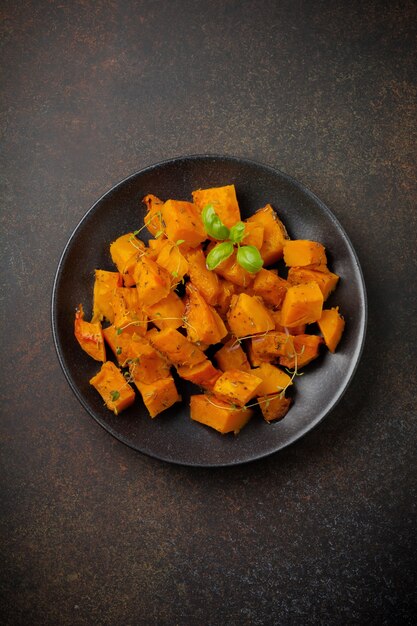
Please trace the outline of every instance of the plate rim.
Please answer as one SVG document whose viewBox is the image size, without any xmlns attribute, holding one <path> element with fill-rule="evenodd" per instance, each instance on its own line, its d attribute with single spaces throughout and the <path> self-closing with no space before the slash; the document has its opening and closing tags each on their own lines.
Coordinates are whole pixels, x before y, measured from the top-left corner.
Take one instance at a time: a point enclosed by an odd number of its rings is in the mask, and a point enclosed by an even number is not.
<svg viewBox="0 0 417 626">
<path fill-rule="evenodd" d="M 368 320 L 368 301 L 366 285 L 360 262 L 356 251 L 348 235 L 339 220 L 321 199 L 306 186 L 294 177 L 271 165 L 254 159 L 232 155 L 213 153 L 198 153 L 167 158 L 151 164 L 131 173 L 108 188 L 88 209 L 74 227 L 59 257 L 53 280 L 51 296 L 51 322 L 53 342 L 60 366 L 69 385 L 79 402 L 91 417 L 108 433 L 116 439 L 136 452 L 157 460 L 181 466 L 202 468 L 233 467 L 250 463 L 266 458 L 278 453 L 299 441 L 312 431 L 334 410 L 345 394 L 355 375 L 362 357 L 366 340 Z M 184 161 L 195 161 L 202 159 L 211 159 L 215 161 L 226 161 L 245 164 L 268 170 L 273 175 L 277 175 L 308 196 L 317 204 L 341 233 L 345 239 L 353 258 L 360 280 L 360 289 L 363 302 L 362 323 L 359 329 L 358 344 L 353 365 L 348 372 L 348 376 L 343 385 L 331 403 L 322 410 L 313 424 L 305 427 L 280 446 L 272 450 L 258 453 L 250 458 L 216 462 L 203 462 L 178 460 L 162 454 L 140 449 L 126 438 L 96 416 L 71 378 L 63 359 L 57 326 L 57 313 L 56 309 L 59 281 L 67 253 L 80 228 L 104 198 L 120 186 L 125 185 L 130 180 L 160 167 Z"/>
</svg>

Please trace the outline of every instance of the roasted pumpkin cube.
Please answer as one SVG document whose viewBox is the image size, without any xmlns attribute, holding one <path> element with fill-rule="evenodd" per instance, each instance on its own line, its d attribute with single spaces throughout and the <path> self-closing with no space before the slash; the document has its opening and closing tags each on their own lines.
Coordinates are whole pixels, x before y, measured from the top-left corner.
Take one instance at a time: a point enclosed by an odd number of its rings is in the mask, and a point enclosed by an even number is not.
<svg viewBox="0 0 417 626">
<path fill-rule="evenodd" d="M 319 287 L 315 281 L 310 283 L 302 284 L 291 286 L 287 291 L 281 309 L 281 322 L 284 327 L 291 328 L 294 326 L 316 322 L 321 316 L 323 304 L 323 295 Z"/>
<path fill-rule="evenodd" d="M 292 338 L 293 344 L 293 351 L 284 356 L 281 356 L 279 360 L 279 364 L 285 367 L 293 369 L 296 367 L 299 369 L 305 366 L 319 356 L 319 350 L 320 346 L 323 342 L 323 338 L 317 335 L 304 334 L 295 336 Z"/>
<path fill-rule="evenodd" d="M 228 403 L 224 402 L 215 396 L 201 394 L 191 396 L 190 401 L 190 415 L 191 419 L 214 429 L 223 434 L 234 432 L 236 435 L 247 423 L 254 412 L 250 409 L 237 408 Z"/>
<path fill-rule="evenodd" d="M 133 273 L 136 264 L 139 258 L 144 254 L 145 246 L 142 241 L 141 241 L 135 237 L 134 233 L 128 233 L 117 238 L 110 246 L 110 255 L 119 272 L 124 276 L 124 278 L 130 286 L 134 284 Z"/>
<path fill-rule="evenodd" d="M 217 380 L 213 389 L 215 395 L 219 398 L 225 401 L 236 405 L 242 407 L 257 394 L 257 388 L 262 384 L 262 379 L 251 373 L 240 370 L 228 370 L 221 375 Z"/>
<path fill-rule="evenodd" d="M 261 299 L 255 296 L 250 296 L 244 293 L 232 297 L 229 311 L 227 315 L 228 323 L 232 333 L 238 338 L 266 332 L 274 329 L 274 323 L 269 314 L 267 309 L 262 303 Z"/>
<path fill-rule="evenodd" d="M 185 315 L 187 334 L 189 338 L 192 342 L 208 345 L 219 343 L 228 333 L 224 323 L 214 308 L 206 303 L 204 299 L 197 289 L 190 283 L 188 283 L 186 289 Z"/>
<path fill-rule="evenodd" d="M 285 227 L 270 204 L 267 204 L 266 206 L 258 210 L 255 214 L 248 218 L 248 222 L 260 223 L 264 228 L 264 235 L 263 244 L 260 250 L 260 253 L 265 265 L 270 265 L 276 262 L 282 258 L 284 244 L 289 237 Z"/>
<path fill-rule="evenodd" d="M 178 328 L 185 324 L 184 323 L 183 319 L 185 312 L 185 306 L 181 298 L 175 292 L 171 291 L 166 297 L 151 306 L 144 307 L 144 308 L 151 322 L 160 329 L 169 328 Z"/>
<path fill-rule="evenodd" d="M 115 289 L 110 302 L 114 313 L 113 325 L 127 334 L 133 334 L 134 332 L 140 335 L 145 335 L 147 330 L 147 318 L 146 314 L 139 304 L 138 292 L 136 288 L 121 287 Z"/>
<path fill-rule="evenodd" d="M 213 387 L 216 381 L 220 376 L 221 372 L 215 368 L 209 359 L 192 366 L 185 365 L 177 367 L 177 372 L 180 377 L 190 382 L 203 388 L 211 390 Z"/>
<path fill-rule="evenodd" d="M 236 285 L 226 280 L 219 279 L 220 290 L 216 300 L 215 306 L 217 311 L 222 318 L 225 319 L 230 307 L 232 297 L 236 292 Z"/>
<path fill-rule="evenodd" d="M 171 289 L 171 277 L 168 271 L 149 258 L 143 256 L 138 262 L 135 267 L 134 273 L 134 277 L 139 296 L 139 300 L 142 306 L 151 306 L 166 297 L 169 293 Z"/>
<path fill-rule="evenodd" d="M 157 261 L 156 260 L 161 250 L 165 245 L 168 240 L 164 234 L 155 239 L 150 239 L 148 242 L 147 256 L 153 260 Z"/>
<path fill-rule="evenodd" d="M 118 367 L 112 361 L 106 361 L 102 366 L 99 372 L 93 377 L 89 381 L 92 386 L 96 389 L 103 399 L 107 407 L 117 415 L 131 405 L 135 399 L 135 392 L 126 380 Z"/>
<path fill-rule="evenodd" d="M 171 407 L 174 403 L 181 401 L 181 397 L 178 393 L 173 377 L 169 375 L 169 377 L 157 380 L 150 384 L 146 384 L 135 380 L 135 384 L 140 392 L 143 401 L 149 413 L 151 418 L 153 418 L 160 413 Z"/>
<path fill-rule="evenodd" d="M 162 207 L 162 213 L 164 222 L 166 227 L 165 230 L 167 236 L 171 241 L 176 242 L 180 240 L 184 240 L 190 248 L 194 248 L 207 239 L 207 235 L 204 228 L 200 212 L 194 204 L 185 201 L 167 200 Z"/>
<path fill-rule="evenodd" d="M 176 366 L 181 365 L 195 365 L 203 361 L 207 358 L 203 351 L 199 347 L 192 343 L 177 330 L 170 328 L 169 328 L 147 335 L 152 345 L 167 358 L 169 362 Z"/>
<path fill-rule="evenodd" d="M 283 418 L 287 413 L 290 407 L 291 403 L 291 399 L 284 396 L 278 395 L 267 396 L 258 397 L 259 405 L 263 415 L 264 419 L 268 422 L 279 420 Z"/>
<path fill-rule="evenodd" d="M 262 379 L 262 383 L 258 386 L 257 393 L 258 396 L 265 396 L 280 393 L 293 383 L 290 376 L 282 370 L 275 366 L 269 363 L 261 363 L 260 366 L 252 371 L 253 374 Z"/>
<path fill-rule="evenodd" d="M 261 362 L 266 362 L 277 361 L 281 356 L 285 356 L 293 352 L 292 336 L 284 332 L 276 331 L 272 331 L 258 337 L 253 337 L 251 341 L 251 349 L 252 363 L 254 366 L 254 360 Z"/>
<path fill-rule="evenodd" d="M 159 251 L 156 261 L 159 265 L 168 271 L 171 277 L 171 284 L 174 286 L 178 284 L 188 272 L 188 262 L 181 252 L 178 245 L 169 240 L 166 240 Z"/>
<path fill-rule="evenodd" d="M 150 384 L 162 378 L 167 378 L 170 374 L 170 367 L 165 358 L 151 344 L 147 339 L 133 334 L 127 348 L 127 360 L 125 364 L 129 366 L 130 373 L 135 382 L 139 381 L 146 384 Z"/>
<path fill-rule="evenodd" d="M 293 240 L 285 242 L 283 254 L 284 254 L 284 262 L 288 267 L 299 266 L 307 266 L 313 264 L 321 264 L 326 265 L 327 261 L 324 246 L 318 242 L 307 240 Z"/>
<path fill-rule="evenodd" d="M 216 273 L 207 269 L 206 264 L 206 259 L 203 251 L 199 248 L 190 251 L 187 255 L 188 269 L 191 283 L 197 288 L 208 304 L 213 305 L 217 304 L 217 302 L 221 289 L 219 276 Z"/>
<path fill-rule="evenodd" d="M 114 291 L 117 287 L 121 287 L 123 283 L 122 276 L 119 272 L 114 272 L 97 269 L 95 271 L 95 278 L 93 292 L 93 311 L 92 322 L 102 321 L 105 317 L 111 324 L 113 321 L 114 315 L 110 300 Z"/>
<path fill-rule="evenodd" d="M 128 351 L 132 336 L 132 332 L 128 332 L 114 325 L 111 325 L 103 329 L 103 336 L 106 342 L 116 357 L 117 361 L 120 366 L 124 366 L 128 358 Z"/>
<path fill-rule="evenodd" d="M 335 352 L 337 346 L 341 338 L 345 326 L 345 322 L 339 311 L 339 307 L 334 307 L 334 308 L 323 310 L 320 318 L 317 323 L 322 334 L 326 345 L 331 352 Z"/>
<path fill-rule="evenodd" d="M 275 324 L 275 331 L 286 332 L 286 328 L 282 325 L 281 320 L 281 310 L 268 311 L 269 312 Z M 291 335 L 304 334 L 306 329 L 306 324 L 301 324 L 291 328 Z"/>
<path fill-rule="evenodd" d="M 143 198 L 142 202 L 145 203 L 147 210 L 147 214 L 144 219 L 145 224 L 149 232 L 154 236 L 158 234 L 163 232 L 165 226 L 162 217 L 162 207 L 164 203 L 161 199 L 152 194 L 148 194 Z"/>
<path fill-rule="evenodd" d="M 255 276 L 246 270 L 237 262 L 236 255 L 236 251 L 234 251 L 232 255 L 227 259 L 219 264 L 213 271 L 223 278 L 238 286 L 247 288 L 253 281 L 254 277 Z"/>
<path fill-rule="evenodd" d="M 277 271 L 262 268 L 256 273 L 252 288 L 252 290 L 255 295 L 261 296 L 264 302 L 269 305 L 278 308 L 281 306 L 289 285 L 287 281 L 279 276 Z"/>
<path fill-rule="evenodd" d="M 314 265 L 307 267 L 290 267 L 288 273 L 287 279 L 290 285 L 303 284 L 310 282 L 316 282 L 322 291 L 324 302 L 336 287 L 339 280 L 339 276 L 331 271 L 324 265 Z"/>
<path fill-rule="evenodd" d="M 100 361 L 105 361 L 106 357 L 105 350 L 102 327 L 100 322 L 88 322 L 84 320 L 84 313 L 83 306 L 80 304 L 76 310 L 74 326 L 74 333 L 76 338 L 82 349 L 94 359 Z"/>
<path fill-rule="evenodd" d="M 231 339 L 225 344 L 215 353 L 214 358 L 219 368 L 224 372 L 228 370 L 235 370 L 250 371 L 251 368 L 247 357 L 239 342 L 234 339 Z"/>
<path fill-rule="evenodd" d="M 263 244 L 264 238 L 264 226 L 259 222 L 252 222 L 246 221 L 244 234 L 242 242 L 243 245 L 250 245 L 254 246 L 259 250 L 261 250 Z"/>
<path fill-rule="evenodd" d="M 229 228 L 236 224 L 240 219 L 240 211 L 236 195 L 234 184 L 226 186 L 196 190 L 192 192 L 193 201 L 201 213 L 205 206 L 211 204 L 222 222 Z"/>
</svg>

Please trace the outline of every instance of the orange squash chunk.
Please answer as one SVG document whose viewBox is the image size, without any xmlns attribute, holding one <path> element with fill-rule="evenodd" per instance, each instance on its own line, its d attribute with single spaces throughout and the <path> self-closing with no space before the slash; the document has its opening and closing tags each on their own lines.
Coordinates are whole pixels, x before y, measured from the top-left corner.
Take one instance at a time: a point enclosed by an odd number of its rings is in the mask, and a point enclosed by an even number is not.
<svg viewBox="0 0 417 626">
<path fill-rule="evenodd" d="M 280 331 L 271 331 L 264 335 L 252 338 L 251 343 L 252 364 L 256 362 L 266 362 L 275 361 L 293 351 L 292 336 Z"/>
<path fill-rule="evenodd" d="M 168 271 L 171 276 L 171 283 L 173 286 L 178 284 L 188 272 L 188 262 L 181 252 L 178 245 L 169 240 L 165 240 L 159 251 L 156 261 L 159 265 Z"/>
<path fill-rule="evenodd" d="M 135 380 L 135 384 L 140 392 L 143 401 L 149 413 L 151 418 L 153 418 L 160 413 L 171 407 L 174 403 L 181 401 L 181 397 L 178 393 L 173 377 L 171 376 L 166 378 L 157 380 L 150 384 L 146 384 Z"/>
<path fill-rule="evenodd" d="M 264 228 L 264 235 L 263 244 L 260 250 L 261 255 L 265 265 L 271 265 L 281 259 L 283 255 L 284 244 L 289 237 L 285 227 L 270 204 L 268 204 L 259 210 L 246 221 L 253 222 L 262 224 Z"/>
<path fill-rule="evenodd" d="M 184 323 L 183 319 L 185 311 L 185 305 L 179 296 L 172 290 L 166 297 L 151 306 L 144 307 L 145 311 L 152 323 L 160 329 L 169 328 L 173 328 L 175 329 L 181 327 Z"/>
<path fill-rule="evenodd" d="M 115 289 L 112 296 L 111 303 L 114 315 L 113 324 L 114 328 L 121 329 L 126 335 L 132 335 L 134 332 L 140 335 L 145 335 L 147 330 L 147 317 L 140 305 L 137 289 L 135 288 L 120 287 Z"/>
<path fill-rule="evenodd" d="M 256 273 L 252 288 L 252 290 L 255 295 L 261 296 L 265 303 L 277 308 L 280 307 L 286 294 L 289 284 L 286 280 L 278 276 L 277 272 L 273 270 L 269 270 L 262 268 Z"/>
<path fill-rule="evenodd" d="M 282 392 L 286 387 L 292 384 L 291 377 L 281 369 L 269 363 L 263 363 L 251 372 L 263 381 L 262 382 L 257 389 L 257 395 L 260 396 L 275 394 Z"/>
<path fill-rule="evenodd" d="M 206 389 L 212 389 L 216 381 L 220 376 L 221 372 L 215 368 L 209 359 L 192 366 L 184 365 L 177 368 L 178 375 L 182 378 Z"/>
<path fill-rule="evenodd" d="M 219 264 L 214 271 L 223 278 L 237 286 L 246 288 L 253 282 L 254 276 L 239 264 L 236 259 L 236 250 L 229 258 Z"/>
<path fill-rule="evenodd" d="M 246 355 L 239 342 L 234 339 L 231 339 L 221 348 L 215 353 L 214 358 L 219 368 L 224 372 L 228 370 L 233 370 L 250 371 L 251 369 L 249 362 Z"/>
<path fill-rule="evenodd" d="M 133 233 L 128 233 L 121 236 L 111 243 L 110 248 L 110 254 L 112 259 L 118 270 L 123 276 L 126 286 L 133 286 L 134 282 L 133 273 L 136 264 L 139 258 L 143 255 L 145 248 L 143 242 L 136 238 Z"/>
<path fill-rule="evenodd" d="M 261 299 L 254 296 L 250 296 L 244 293 L 232 297 L 229 311 L 227 315 L 228 323 L 232 333 L 237 337 L 241 337 L 266 332 L 274 329 L 274 323 L 269 314 L 267 309 L 262 303 Z"/>
<path fill-rule="evenodd" d="M 221 375 L 217 380 L 213 389 L 215 395 L 219 398 L 225 401 L 236 405 L 242 407 L 251 399 L 256 395 L 258 387 L 262 384 L 262 379 L 251 373 L 240 370 L 228 370 Z"/>
<path fill-rule="evenodd" d="M 216 273 L 207 269 L 206 264 L 206 259 L 203 251 L 200 249 L 192 250 L 187 254 L 188 268 L 191 283 L 196 287 L 208 304 L 213 305 L 217 304 L 217 301 L 221 291 L 220 280 Z"/>
<path fill-rule="evenodd" d="M 171 277 L 167 270 L 158 265 L 156 262 L 146 257 L 142 257 L 136 265 L 134 272 L 134 278 L 139 295 L 139 299 L 142 306 L 151 306 L 164 298 L 169 294 L 171 287 Z"/>
<path fill-rule="evenodd" d="M 92 386 L 96 389 L 103 399 L 107 407 L 117 415 L 131 405 L 135 399 L 135 393 L 131 386 L 128 384 L 119 368 L 112 361 L 106 361 L 102 366 L 99 372 L 93 377 L 89 381 Z"/>
<path fill-rule="evenodd" d="M 319 356 L 319 349 L 323 341 L 322 336 L 305 334 L 292 337 L 294 350 L 290 352 L 285 356 L 281 356 L 279 360 L 280 365 L 293 369 L 295 368 L 297 358 L 297 368 L 299 369 L 303 367 Z M 295 357 L 294 351 L 297 353 Z"/>
<path fill-rule="evenodd" d="M 311 282 L 313 281 L 317 283 L 323 294 L 324 302 L 336 287 L 339 280 L 339 276 L 331 271 L 324 265 L 314 265 L 309 267 L 290 267 L 287 278 L 288 282 L 293 285 Z"/>
<path fill-rule="evenodd" d="M 102 321 L 105 317 L 112 324 L 114 317 L 113 309 L 110 302 L 113 292 L 117 287 L 121 287 L 123 283 L 122 276 L 119 272 L 114 272 L 97 269 L 95 271 L 95 278 L 93 292 L 93 311 L 92 322 Z"/>
<path fill-rule="evenodd" d="M 247 423 L 254 412 L 250 409 L 235 408 L 215 396 L 208 396 L 204 394 L 190 396 L 190 415 L 191 419 L 214 429 L 223 434 L 234 432 L 236 435 Z"/>
<path fill-rule="evenodd" d="M 218 314 L 214 308 L 205 302 L 204 298 L 192 284 L 188 283 L 186 289 L 186 299 L 185 312 L 187 335 L 192 342 L 208 345 L 219 343 L 228 333 L 226 327 Z"/>
<path fill-rule="evenodd" d="M 281 310 L 271 311 L 270 310 L 270 314 L 275 324 L 275 331 L 285 332 L 285 327 L 281 323 Z M 304 334 L 306 329 L 306 324 L 301 324 L 291 328 L 291 335 Z"/>
<path fill-rule="evenodd" d="M 318 325 L 324 339 L 326 345 L 331 352 L 335 352 L 337 346 L 341 338 L 345 326 L 345 322 L 339 311 L 339 307 L 323 310 L 321 317 L 318 321 Z"/>
<path fill-rule="evenodd" d="M 183 365 L 195 365 L 207 359 L 206 355 L 199 347 L 192 343 L 177 330 L 171 328 L 167 328 L 158 332 L 148 334 L 149 340 L 153 346 L 167 358 L 169 362 L 176 366 Z"/>
<path fill-rule="evenodd" d="M 240 211 L 237 199 L 234 184 L 220 187 L 196 190 L 192 192 L 193 201 L 198 208 L 200 213 L 206 205 L 211 204 L 222 222 L 229 228 L 236 224 L 241 219 L 240 215 Z"/>
<path fill-rule="evenodd" d="M 317 283 L 311 282 L 312 283 L 301 284 L 292 286 L 288 289 L 283 302 L 281 312 L 281 322 L 284 327 L 290 328 L 304 323 L 307 324 L 315 322 L 321 317 L 323 302 L 323 295 Z"/>
<path fill-rule="evenodd" d="M 164 202 L 154 195 L 152 194 L 148 194 L 143 198 L 142 202 L 145 203 L 147 210 L 147 214 L 144 219 L 144 222 L 149 232 L 154 236 L 158 233 L 164 230 L 164 224 L 162 218 L 162 207 Z"/>
<path fill-rule="evenodd" d="M 251 222 L 245 221 L 245 227 L 244 236 L 242 242 L 243 245 L 252 245 L 261 250 L 263 244 L 264 238 L 264 227 L 262 223 L 258 222 Z"/>
<path fill-rule="evenodd" d="M 120 366 L 124 366 L 128 357 L 128 352 L 130 343 L 132 336 L 132 332 L 127 332 L 126 330 L 122 330 L 114 325 L 111 325 L 103 329 L 103 336 L 106 342 L 116 357 L 117 361 Z"/>
<path fill-rule="evenodd" d="M 308 240 L 293 240 L 285 242 L 283 254 L 284 254 L 284 262 L 288 267 L 299 266 L 307 266 L 313 264 L 321 264 L 326 265 L 327 261 L 324 246 L 320 243 Z"/>
<path fill-rule="evenodd" d="M 81 303 L 76 310 L 74 326 L 74 333 L 76 338 L 82 349 L 94 359 L 100 361 L 105 361 L 106 357 L 105 350 L 102 327 L 100 322 L 88 322 L 84 320 L 84 311 Z"/>
<path fill-rule="evenodd" d="M 291 399 L 284 396 L 283 397 L 275 395 L 269 396 L 268 395 L 259 398 L 258 400 L 260 408 L 262 412 L 264 419 L 269 422 L 281 419 L 286 415 L 290 407 L 291 403 Z"/>
<path fill-rule="evenodd" d="M 125 364 L 129 366 L 130 373 L 135 382 L 139 381 L 149 385 L 159 379 L 169 377 L 170 373 L 170 369 L 166 360 L 150 343 L 147 339 L 133 334 L 127 348 L 127 360 Z"/>
<path fill-rule="evenodd" d="M 216 309 L 221 317 L 225 319 L 230 306 L 231 301 L 232 297 L 236 292 L 236 286 L 232 283 L 226 280 L 220 279 L 220 289 L 215 305 Z"/>
<path fill-rule="evenodd" d="M 166 227 L 165 232 L 167 236 L 171 241 L 176 242 L 183 239 L 189 247 L 194 248 L 207 239 L 207 235 L 205 231 L 200 213 L 196 206 L 190 202 L 173 200 L 167 200 L 162 207 L 162 213 L 164 222 Z"/>
</svg>

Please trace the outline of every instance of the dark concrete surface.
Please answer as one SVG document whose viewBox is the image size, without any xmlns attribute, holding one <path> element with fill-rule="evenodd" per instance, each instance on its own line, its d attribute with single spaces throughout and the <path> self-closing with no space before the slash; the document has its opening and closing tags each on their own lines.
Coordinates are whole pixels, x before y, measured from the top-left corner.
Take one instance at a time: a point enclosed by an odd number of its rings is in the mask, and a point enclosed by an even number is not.
<svg viewBox="0 0 417 626">
<path fill-rule="evenodd" d="M 410 624 L 416 621 L 416 489 L 415 310 L 416 188 L 415 184 L 416 44 L 417 4 L 411 0 L 387 2 L 282 0 L 26 1 L 4 1 L 0 6 L 2 54 L 2 162 L 1 181 L 2 261 L 1 550 L 1 624 L 34 625 Z M 69 389 L 55 354 L 50 327 L 50 299 L 54 273 L 64 245 L 79 219 L 102 193 L 128 174 L 167 157 L 206 152 L 250 157 L 279 168 L 297 178 L 320 196 L 342 222 L 360 258 L 368 290 L 369 324 L 365 351 L 352 386 L 332 414 L 302 441 L 266 460 L 230 469 L 204 470 L 169 465 L 135 453 L 112 438 L 89 417 Z"/>
</svg>

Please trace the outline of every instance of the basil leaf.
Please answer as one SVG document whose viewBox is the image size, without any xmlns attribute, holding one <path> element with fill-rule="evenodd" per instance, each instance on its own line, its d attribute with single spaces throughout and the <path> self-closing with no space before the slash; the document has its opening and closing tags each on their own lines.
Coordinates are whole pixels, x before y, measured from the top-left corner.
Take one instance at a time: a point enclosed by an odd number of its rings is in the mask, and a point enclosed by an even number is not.
<svg viewBox="0 0 417 626">
<path fill-rule="evenodd" d="M 213 205 L 209 204 L 204 207 L 202 213 L 202 218 L 205 230 L 206 230 L 207 234 L 215 239 L 222 240 L 226 240 L 229 236 L 229 229 L 224 225 L 215 211 Z"/>
<path fill-rule="evenodd" d="M 224 242 L 215 246 L 209 253 L 206 258 L 206 265 L 209 270 L 213 270 L 222 262 L 229 258 L 232 254 L 234 250 L 233 244 L 230 242 Z"/>
<path fill-rule="evenodd" d="M 229 239 L 234 243 L 240 243 L 242 240 L 245 234 L 245 225 L 242 221 L 238 221 L 230 230 Z"/>
<path fill-rule="evenodd" d="M 256 273 L 261 269 L 263 265 L 263 261 L 259 251 L 256 247 L 251 245 L 245 246 L 239 246 L 237 253 L 237 262 L 246 270 L 251 273 Z"/>
</svg>

